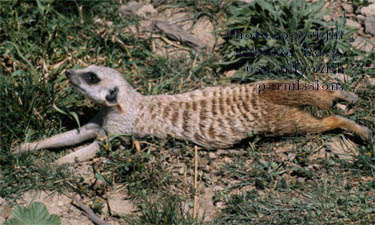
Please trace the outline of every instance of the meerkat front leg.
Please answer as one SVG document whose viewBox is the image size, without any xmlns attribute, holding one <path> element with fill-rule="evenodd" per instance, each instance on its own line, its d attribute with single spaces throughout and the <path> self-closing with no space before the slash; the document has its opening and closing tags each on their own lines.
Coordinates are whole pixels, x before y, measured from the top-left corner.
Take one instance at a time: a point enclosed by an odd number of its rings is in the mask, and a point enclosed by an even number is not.
<svg viewBox="0 0 375 225">
<path fill-rule="evenodd" d="M 102 130 L 103 116 L 101 112 L 100 112 L 87 124 L 78 129 L 71 130 L 51 137 L 43 140 L 29 143 L 25 143 L 18 146 L 14 149 L 14 152 L 21 152 L 32 151 L 41 149 L 65 147 L 75 145 L 81 143 L 90 139 L 96 138 L 98 134 Z"/>
<path fill-rule="evenodd" d="M 65 147 L 75 145 L 96 137 L 98 132 L 100 131 L 100 127 L 96 124 L 90 123 L 78 129 L 71 130 L 51 137 L 43 140 L 29 143 L 24 143 L 14 149 L 14 152 L 24 152 L 37 150 L 41 149 L 56 148 Z"/>
<path fill-rule="evenodd" d="M 74 162 L 76 158 L 80 161 L 85 161 L 90 159 L 94 157 L 99 150 L 100 149 L 99 144 L 96 139 L 95 141 L 88 145 L 69 154 L 63 157 L 56 161 L 57 164 L 72 163 Z"/>
</svg>

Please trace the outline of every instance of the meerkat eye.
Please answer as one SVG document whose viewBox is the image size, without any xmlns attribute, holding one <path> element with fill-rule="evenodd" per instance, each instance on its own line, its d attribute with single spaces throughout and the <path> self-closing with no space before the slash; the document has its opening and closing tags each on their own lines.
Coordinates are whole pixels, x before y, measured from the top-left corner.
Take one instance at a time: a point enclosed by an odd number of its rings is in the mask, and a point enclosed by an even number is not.
<svg viewBox="0 0 375 225">
<path fill-rule="evenodd" d="M 101 81 L 95 73 L 89 72 L 87 74 L 86 72 L 83 76 L 84 80 L 89 84 L 96 84 L 100 82 Z"/>
</svg>

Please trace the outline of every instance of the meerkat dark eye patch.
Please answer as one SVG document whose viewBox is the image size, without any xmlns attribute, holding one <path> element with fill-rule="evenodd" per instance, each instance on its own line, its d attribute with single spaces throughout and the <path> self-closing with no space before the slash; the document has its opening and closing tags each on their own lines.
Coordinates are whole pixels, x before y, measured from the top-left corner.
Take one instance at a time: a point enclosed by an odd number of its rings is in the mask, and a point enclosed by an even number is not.
<svg viewBox="0 0 375 225">
<path fill-rule="evenodd" d="M 88 73 L 84 73 L 82 76 L 85 81 L 90 85 L 92 84 L 96 84 L 100 82 L 101 81 L 99 77 L 94 73 L 90 72 L 86 72 Z"/>
</svg>

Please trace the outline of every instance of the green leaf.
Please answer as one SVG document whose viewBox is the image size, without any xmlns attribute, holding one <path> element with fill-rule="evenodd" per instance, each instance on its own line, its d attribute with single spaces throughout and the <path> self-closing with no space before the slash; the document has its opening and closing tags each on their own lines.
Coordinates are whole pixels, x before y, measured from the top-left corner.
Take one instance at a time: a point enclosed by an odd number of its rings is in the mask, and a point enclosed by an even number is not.
<svg viewBox="0 0 375 225">
<path fill-rule="evenodd" d="M 293 31 L 297 29 L 297 22 L 298 24 L 297 19 L 295 16 L 293 16 L 290 21 L 290 28 L 289 29 Z"/>
<path fill-rule="evenodd" d="M 45 12 L 44 14 L 45 10 L 45 7 L 41 4 L 39 0 L 36 0 L 38 8 L 39 11 L 42 16 L 44 16 Z"/>
<path fill-rule="evenodd" d="M 80 126 L 80 124 L 78 116 L 76 112 L 69 112 L 70 115 L 74 118 L 78 125 L 79 128 Z"/>
<path fill-rule="evenodd" d="M 53 106 L 56 111 L 62 114 L 67 115 L 69 114 L 59 108 L 55 105 Z"/>
<path fill-rule="evenodd" d="M 100 180 L 105 183 L 112 186 L 114 185 L 109 181 L 102 175 L 100 173 L 96 173 L 95 175 L 95 179 L 96 177 L 99 181 Z"/>
<path fill-rule="evenodd" d="M 324 1 L 320 1 L 318 2 L 313 3 L 310 5 L 311 6 L 307 8 L 306 13 L 307 14 L 314 14 L 320 12 L 324 5 Z"/>
<path fill-rule="evenodd" d="M 49 214 L 47 209 L 43 203 L 37 202 L 32 202 L 28 208 L 23 206 L 17 206 L 14 210 L 12 214 L 14 218 L 8 220 L 3 223 L 3 225 L 60 225 L 61 221 L 59 217 L 58 216 L 53 214 Z"/>
<path fill-rule="evenodd" d="M 277 13 L 274 8 L 274 6 L 266 1 L 260 0 L 262 1 L 257 1 L 257 4 L 264 10 L 266 10 L 270 12 L 274 17 L 274 18 L 277 17 Z"/>
<path fill-rule="evenodd" d="M 68 113 L 59 108 L 55 105 L 53 107 L 56 111 L 60 113 L 68 116 L 70 115 L 74 118 L 78 125 L 79 128 L 80 126 L 80 124 L 78 116 L 76 112 L 70 112 Z"/>
</svg>

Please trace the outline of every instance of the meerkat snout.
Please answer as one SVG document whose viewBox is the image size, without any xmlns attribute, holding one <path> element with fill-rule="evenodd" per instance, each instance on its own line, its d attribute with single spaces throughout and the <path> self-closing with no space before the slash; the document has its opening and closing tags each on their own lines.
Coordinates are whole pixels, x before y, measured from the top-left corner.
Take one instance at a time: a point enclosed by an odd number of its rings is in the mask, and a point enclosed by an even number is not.
<svg viewBox="0 0 375 225">
<path fill-rule="evenodd" d="M 66 76 L 68 79 L 71 75 L 72 71 L 68 69 L 65 74 L 66 74 Z"/>
<path fill-rule="evenodd" d="M 67 70 L 65 74 L 66 74 L 66 76 L 69 80 L 71 84 L 75 87 L 79 89 L 80 86 L 80 82 L 74 74 L 74 71 L 71 70 Z M 84 92 L 83 94 L 85 94 Z"/>
<path fill-rule="evenodd" d="M 106 100 L 109 102 L 113 103 L 117 103 L 117 97 L 118 91 L 118 87 L 113 88 L 115 89 L 110 90 L 108 95 L 106 96 Z"/>
</svg>

